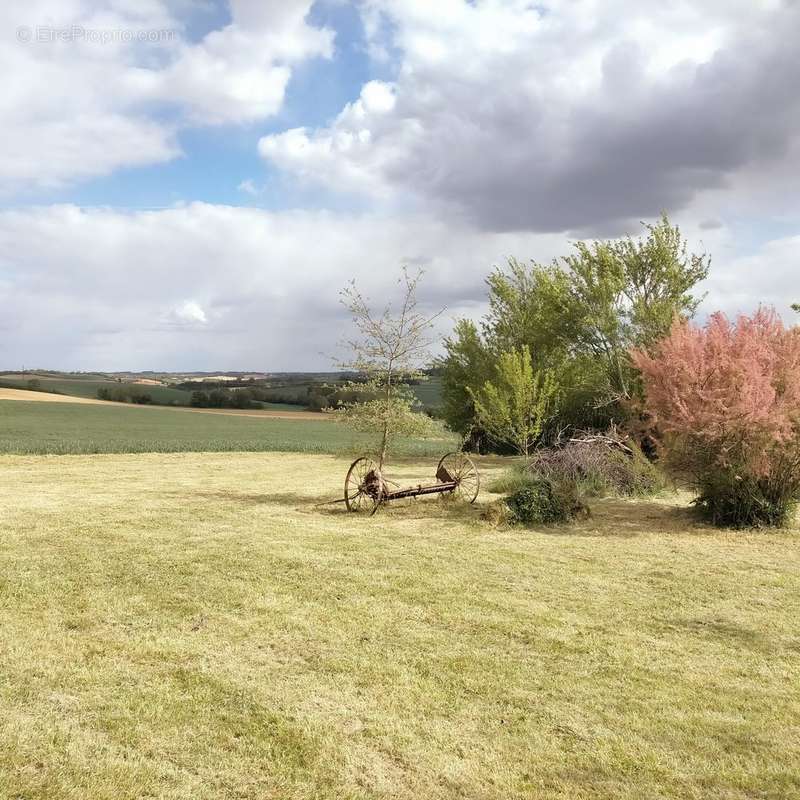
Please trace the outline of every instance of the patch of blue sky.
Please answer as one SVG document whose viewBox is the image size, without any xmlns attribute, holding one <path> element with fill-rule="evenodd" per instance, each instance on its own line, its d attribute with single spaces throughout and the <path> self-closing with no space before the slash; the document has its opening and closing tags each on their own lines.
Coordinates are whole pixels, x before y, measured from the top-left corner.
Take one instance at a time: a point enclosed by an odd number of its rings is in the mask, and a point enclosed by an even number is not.
<svg viewBox="0 0 800 800">
<path fill-rule="evenodd" d="M 196 201 L 234 205 L 250 205 L 273 209 L 305 207 L 338 210 L 361 210 L 361 201 L 310 185 L 299 185 L 259 157 L 257 149 L 259 137 L 297 127 L 317 128 L 329 124 L 347 103 L 356 100 L 364 83 L 372 79 L 392 79 L 392 61 L 375 61 L 369 56 L 360 14 L 353 4 L 324 0 L 313 5 L 308 21 L 315 26 L 325 26 L 336 30 L 335 53 L 332 59 L 315 58 L 294 67 L 282 111 L 264 122 L 244 125 L 185 127 L 176 134 L 181 153 L 168 162 L 118 169 L 114 173 L 52 189 L 33 189 L 5 202 L 0 201 L 0 207 L 57 203 L 72 203 L 86 207 L 108 207 L 133 210 L 168 207 Z M 226 3 L 199 3 L 187 24 L 186 37 L 194 41 L 231 22 Z M 175 108 L 153 109 L 150 117 L 177 122 Z"/>
</svg>

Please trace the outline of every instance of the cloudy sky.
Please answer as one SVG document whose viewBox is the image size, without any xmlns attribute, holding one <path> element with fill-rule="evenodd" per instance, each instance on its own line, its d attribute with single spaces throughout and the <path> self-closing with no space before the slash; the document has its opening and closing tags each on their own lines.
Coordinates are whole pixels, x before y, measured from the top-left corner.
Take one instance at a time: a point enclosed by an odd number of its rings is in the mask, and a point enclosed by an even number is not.
<svg viewBox="0 0 800 800">
<path fill-rule="evenodd" d="M 575 238 L 620 236 L 667 210 L 695 247 L 714 256 L 705 310 L 748 311 L 764 300 L 790 319 L 789 303 L 800 298 L 800 3 L 793 0 L 362 0 L 4 0 L 0 6 L 0 368 L 208 370 L 223 369 L 325 369 L 347 322 L 337 304 L 337 291 L 352 277 L 376 300 L 391 296 L 402 263 L 425 268 L 423 301 L 432 308 L 447 305 L 444 327 L 456 316 L 482 314 L 486 271 L 510 255 L 543 261 L 566 252 Z"/>
</svg>

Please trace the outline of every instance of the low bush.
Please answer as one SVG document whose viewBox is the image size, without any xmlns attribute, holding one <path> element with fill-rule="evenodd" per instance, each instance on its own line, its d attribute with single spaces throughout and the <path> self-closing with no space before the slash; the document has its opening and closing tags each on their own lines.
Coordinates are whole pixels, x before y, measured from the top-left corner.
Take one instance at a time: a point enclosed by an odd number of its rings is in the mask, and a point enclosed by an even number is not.
<svg viewBox="0 0 800 800">
<path fill-rule="evenodd" d="M 714 474 L 709 474 L 703 482 L 701 493 L 692 503 L 714 524 L 735 527 L 782 527 L 791 522 L 798 505 L 797 492 L 798 488 L 796 479 L 787 474 L 766 479 L 757 479 L 731 474 L 730 470 L 720 470 Z"/>
<path fill-rule="evenodd" d="M 627 496 L 644 496 L 651 495 L 663 489 L 666 483 L 658 468 L 646 458 L 636 443 L 613 433 L 603 435 L 587 434 L 570 440 L 562 446 L 542 449 L 535 452 L 527 467 L 532 474 L 547 477 L 559 481 L 575 481 L 583 493 L 594 496 L 603 496 L 609 494 Z"/>
<path fill-rule="evenodd" d="M 488 491 L 495 494 L 511 494 L 522 488 L 526 487 L 531 482 L 531 475 L 524 464 L 520 463 L 510 467 L 489 483 L 487 487 Z"/>
<path fill-rule="evenodd" d="M 505 500 L 509 513 L 509 522 L 524 525 L 568 522 L 588 510 L 581 500 L 577 485 L 574 481 L 558 481 L 545 477 L 529 478 L 526 483 L 515 490 Z"/>
</svg>

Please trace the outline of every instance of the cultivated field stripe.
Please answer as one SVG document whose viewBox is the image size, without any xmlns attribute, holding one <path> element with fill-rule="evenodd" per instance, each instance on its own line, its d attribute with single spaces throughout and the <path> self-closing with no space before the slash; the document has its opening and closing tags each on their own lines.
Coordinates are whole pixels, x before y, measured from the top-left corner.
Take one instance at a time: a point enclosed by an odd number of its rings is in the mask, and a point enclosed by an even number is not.
<svg viewBox="0 0 800 800">
<path fill-rule="evenodd" d="M 89 398 L 20 389 L 0 388 L 0 400 L 10 400 L 40 402 L 75 403 L 116 407 L 162 409 L 184 412 L 263 418 L 298 420 L 330 421 L 330 417 L 322 412 L 302 411 L 296 411 L 248 410 L 196 408 L 185 406 L 145 405 L 122 403 Z"/>
</svg>

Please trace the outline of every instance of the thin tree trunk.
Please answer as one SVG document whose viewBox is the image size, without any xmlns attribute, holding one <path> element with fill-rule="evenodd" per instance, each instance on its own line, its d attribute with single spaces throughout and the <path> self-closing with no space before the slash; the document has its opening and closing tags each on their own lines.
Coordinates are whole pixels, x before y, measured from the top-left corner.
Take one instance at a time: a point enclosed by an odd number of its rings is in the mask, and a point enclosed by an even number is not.
<svg viewBox="0 0 800 800">
<path fill-rule="evenodd" d="M 392 375 L 390 366 L 387 378 L 385 397 L 385 405 L 383 425 L 383 430 L 380 454 L 379 457 L 379 470 L 382 471 L 388 448 L 388 443 L 390 432 L 389 417 L 391 406 L 391 392 L 392 382 L 391 384 Z"/>
</svg>

